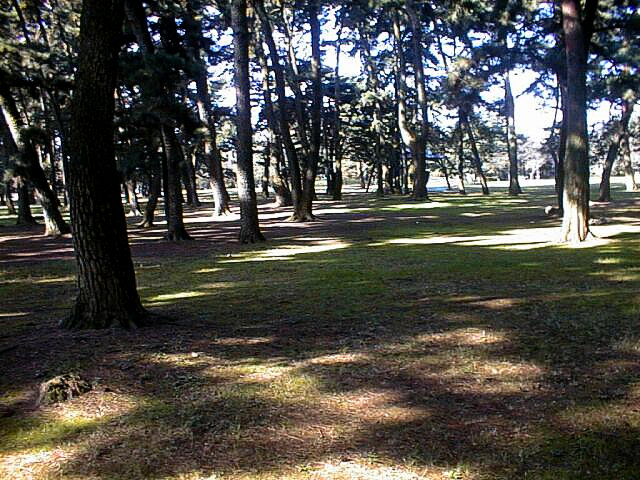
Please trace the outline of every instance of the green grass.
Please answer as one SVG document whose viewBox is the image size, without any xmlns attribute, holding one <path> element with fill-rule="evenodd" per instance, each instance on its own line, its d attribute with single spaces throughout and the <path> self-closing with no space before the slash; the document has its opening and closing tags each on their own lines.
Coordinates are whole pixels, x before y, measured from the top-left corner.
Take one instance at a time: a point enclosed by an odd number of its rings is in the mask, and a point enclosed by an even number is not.
<svg viewBox="0 0 640 480">
<path fill-rule="evenodd" d="M 195 256 L 186 243 L 182 254 L 160 254 L 135 257 L 140 295 L 148 308 L 171 318 L 173 323 L 133 332 L 66 333 L 53 328 L 73 300 L 73 262 L 59 261 L 3 267 L 0 285 L 2 332 L 0 347 L 18 342 L 2 368 L 0 402 L 17 406 L 16 416 L 1 420 L 0 451 L 14 462 L 11 476 L 90 478 L 392 478 L 537 479 L 639 479 L 640 383 L 638 218 L 631 193 L 613 192 L 626 201 L 595 212 L 611 219 L 583 249 L 552 243 L 559 221 L 544 217 L 542 207 L 552 202 L 552 191 L 530 189 L 516 200 L 499 193 L 490 197 L 442 195 L 429 203 L 416 203 L 397 197 L 378 200 L 347 196 L 347 214 L 325 221 L 314 231 L 254 246 L 222 245 Z M 105 387 L 68 404 L 30 413 L 19 404 L 41 377 L 77 370 Z M 46 458 L 36 467 L 24 459 L 36 450 Z M 50 460 L 56 448 L 66 453 L 62 461 Z M 379 218 L 369 223 L 351 222 Z"/>
</svg>

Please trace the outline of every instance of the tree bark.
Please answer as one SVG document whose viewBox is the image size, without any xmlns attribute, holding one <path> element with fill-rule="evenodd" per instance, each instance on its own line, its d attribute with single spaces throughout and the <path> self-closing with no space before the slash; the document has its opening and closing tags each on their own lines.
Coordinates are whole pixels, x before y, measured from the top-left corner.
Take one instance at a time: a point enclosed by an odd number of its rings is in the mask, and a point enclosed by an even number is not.
<svg viewBox="0 0 640 480">
<path fill-rule="evenodd" d="M 155 209 L 156 211 L 157 204 L 161 191 L 161 172 L 157 165 L 153 172 L 149 172 L 149 193 L 144 213 L 143 221 L 138 225 L 143 228 L 149 228 L 154 225 Z"/>
<path fill-rule="evenodd" d="M 507 136 L 507 144 L 509 163 L 509 195 L 520 195 L 522 191 L 518 178 L 518 172 L 519 168 L 518 159 L 517 138 L 515 128 L 515 104 L 511 88 L 509 70 L 505 72 L 504 84 L 505 92 L 505 111 Z"/>
<path fill-rule="evenodd" d="M 19 177 L 17 178 L 18 186 L 17 184 L 18 199 L 18 212 L 17 225 L 36 225 L 37 223 L 31 212 L 30 201 L 30 194 L 28 186 L 25 180 Z"/>
<path fill-rule="evenodd" d="M 284 147 L 290 172 L 292 200 L 295 212 L 299 209 L 302 199 L 302 187 L 299 161 L 295 147 L 291 137 L 289 123 L 287 117 L 287 102 L 285 90 L 285 82 L 283 70 L 275 43 L 273 38 L 271 25 L 264 9 L 263 0 L 254 0 L 253 4 L 260 21 L 265 41 L 269 50 L 269 54 L 275 78 L 275 86 L 278 104 L 278 116 L 280 128 L 280 133 Z"/>
<path fill-rule="evenodd" d="M 217 132 L 215 122 L 215 114 L 209 92 L 203 40 L 202 23 L 200 19 L 202 12 L 201 4 L 195 11 L 190 11 L 185 19 L 184 26 L 186 34 L 187 45 L 196 64 L 195 80 L 197 97 L 197 108 L 200 121 L 206 128 L 203 143 L 206 163 L 209 170 L 210 182 L 214 203 L 214 217 L 230 214 L 229 197 L 224 180 L 221 156 L 217 144 Z"/>
<path fill-rule="evenodd" d="M 471 125 L 468 118 L 467 113 L 463 111 L 460 115 L 461 120 L 467 133 L 472 153 L 472 162 L 477 175 L 479 178 L 483 195 L 489 195 L 489 190 L 485 174 L 482 167 L 482 163 L 477 146 Z"/>
<path fill-rule="evenodd" d="M 341 131 L 340 112 L 340 77 L 339 75 L 342 40 L 343 22 L 341 17 L 340 26 L 337 34 L 336 47 L 336 63 L 334 73 L 334 109 L 335 107 L 332 134 L 333 167 L 334 169 L 333 178 L 331 184 L 331 192 L 333 200 L 342 200 L 343 177 L 342 166 L 342 142 L 340 136 Z"/>
<path fill-rule="evenodd" d="M 416 145 L 416 134 L 411 127 L 408 119 L 406 99 L 406 94 L 405 61 L 398 13 L 396 9 L 393 13 L 392 22 L 395 51 L 395 55 L 396 87 L 398 114 L 398 125 L 402 140 L 406 148 L 410 149 L 412 153 L 412 160 L 414 172 L 415 172 L 419 167 L 420 159 L 418 149 Z M 414 178 L 413 186 L 415 195 L 417 185 L 414 173 Z"/>
<path fill-rule="evenodd" d="M 580 0 L 561 0 L 562 14 L 567 73 L 567 129 L 566 152 L 564 161 L 565 179 L 564 177 L 563 216 L 561 241 L 575 243 L 585 241 L 589 230 L 589 170 L 586 102 L 586 69 L 588 46 L 585 37 L 585 26 L 582 22 Z M 597 5 L 597 1 L 588 3 Z M 590 12 L 586 11 L 587 18 Z"/>
<path fill-rule="evenodd" d="M 423 65 L 422 26 L 413 1 L 411 0 L 405 0 L 406 7 L 412 32 L 412 53 L 415 76 L 415 82 L 417 90 L 417 105 L 419 110 L 418 121 L 420 130 L 418 135 L 415 136 L 415 150 L 413 198 L 419 200 L 428 198 L 427 182 L 428 178 L 426 160 L 426 145 L 429 131 L 428 118 L 428 108 L 425 85 L 424 67 Z"/>
<path fill-rule="evenodd" d="M 616 124 L 611 136 L 611 142 L 608 149 L 600 184 L 598 201 L 603 202 L 607 202 L 611 201 L 610 182 L 610 177 L 621 143 L 623 137 L 628 130 L 629 123 L 635 104 L 624 99 L 622 107 L 622 115 L 620 120 Z"/>
<path fill-rule="evenodd" d="M 69 316 L 60 323 L 66 328 L 105 328 L 115 324 L 128 327 L 145 323 L 147 315 L 141 304 L 136 288 L 135 274 L 131 257 L 114 153 L 114 93 L 123 17 L 123 0 L 83 0 L 78 58 L 72 109 L 71 137 L 72 155 L 69 167 L 69 188 L 74 247 L 78 266 L 78 294 Z"/>
<path fill-rule="evenodd" d="M 0 105 L 2 112 L 2 128 L 8 149 L 12 153 L 15 160 L 15 173 L 19 176 L 28 181 L 35 187 L 38 199 L 42 207 L 45 224 L 45 236 L 57 236 L 70 233 L 71 229 L 61 214 L 59 201 L 55 193 L 50 186 L 40 163 L 36 148 L 27 134 L 27 129 L 20 116 L 14 99 L 4 84 L 0 90 Z M 25 217 L 19 219 L 30 223 L 28 216 L 25 211 Z"/>
<path fill-rule="evenodd" d="M 180 162 L 181 158 L 179 152 L 180 147 L 172 125 L 162 123 L 160 127 L 163 145 L 163 149 L 166 162 L 166 180 L 164 183 L 164 195 L 165 209 L 167 224 L 167 231 L 166 238 L 171 241 L 192 240 L 184 226 L 180 177 Z"/>
<path fill-rule="evenodd" d="M 233 0 L 231 5 L 234 51 L 234 78 L 236 97 L 236 124 L 237 174 L 238 194 L 240 206 L 241 224 L 239 239 L 242 243 L 252 243 L 265 240 L 260 230 L 258 216 L 253 166 L 252 130 L 251 117 L 249 63 L 249 37 L 246 12 L 247 8 L 247 0 Z"/>
</svg>

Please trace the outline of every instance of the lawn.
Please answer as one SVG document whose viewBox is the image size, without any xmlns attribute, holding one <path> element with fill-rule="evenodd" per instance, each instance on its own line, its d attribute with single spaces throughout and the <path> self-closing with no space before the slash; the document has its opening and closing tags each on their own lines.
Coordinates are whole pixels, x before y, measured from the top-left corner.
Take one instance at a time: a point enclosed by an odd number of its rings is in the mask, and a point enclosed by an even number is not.
<svg viewBox="0 0 640 480">
<path fill-rule="evenodd" d="M 267 244 L 237 245 L 238 216 L 213 221 L 210 204 L 187 212 L 187 227 L 197 240 L 173 245 L 162 240 L 163 226 L 141 231 L 130 219 L 130 236 L 141 299 L 160 319 L 157 325 L 132 331 L 61 331 L 56 326 L 73 302 L 75 266 L 70 238 L 48 239 L 40 236 L 42 228 L 18 228 L 2 209 L 0 219 L 0 417 L 0 478 L 145 479 L 462 479 L 637 480 L 640 476 L 640 257 L 640 196 L 614 188 L 615 203 L 594 205 L 594 236 L 578 248 L 558 244 L 559 220 L 544 216 L 544 206 L 553 203 L 553 191 L 546 187 L 530 187 L 517 199 L 498 191 L 490 196 L 437 193 L 421 204 L 396 195 L 381 199 L 351 189 L 342 202 L 321 199 L 315 208 L 320 220 L 304 224 L 286 223 L 289 211 L 264 204 L 259 208 Z M 60 405 L 35 407 L 38 384 L 52 376 L 75 371 L 95 384 L 92 392 Z"/>
</svg>

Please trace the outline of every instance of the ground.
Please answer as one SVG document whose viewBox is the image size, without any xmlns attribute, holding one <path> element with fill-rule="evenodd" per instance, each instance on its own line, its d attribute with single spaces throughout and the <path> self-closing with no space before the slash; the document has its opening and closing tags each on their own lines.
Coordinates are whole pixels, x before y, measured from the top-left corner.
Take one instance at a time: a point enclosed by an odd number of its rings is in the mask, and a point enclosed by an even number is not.
<svg viewBox="0 0 640 480">
<path fill-rule="evenodd" d="M 187 212 L 187 227 L 197 240 L 173 245 L 162 240 L 163 226 L 143 231 L 130 219 L 130 234 L 140 294 L 146 307 L 165 318 L 162 324 L 131 331 L 62 331 L 56 327 L 74 299 L 74 264 L 70 238 L 50 239 L 41 236 L 43 228 L 16 228 L 4 209 L 0 218 L 0 477 L 16 479 L 73 478 L 254 479 L 640 479 L 640 428 L 639 213 L 637 196 L 614 188 L 615 203 L 594 205 L 594 216 L 606 218 L 591 228 L 595 236 L 579 248 L 558 244 L 559 220 L 544 216 L 544 207 L 554 201 L 551 187 L 525 185 L 526 194 L 513 199 L 499 189 L 489 197 L 436 193 L 428 203 L 397 196 L 377 199 L 352 189 L 340 203 L 321 199 L 317 206 L 318 221 L 302 224 L 286 223 L 289 210 L 260 205 L 265 244 L 244 246 L 237 244 L 238 219 L 212 220 L 210 204 Z M 96 385 L 87 395 L 53 406 L 35 407 L 38 385 L 49 377 L 75 371 Z"/>
</svg>

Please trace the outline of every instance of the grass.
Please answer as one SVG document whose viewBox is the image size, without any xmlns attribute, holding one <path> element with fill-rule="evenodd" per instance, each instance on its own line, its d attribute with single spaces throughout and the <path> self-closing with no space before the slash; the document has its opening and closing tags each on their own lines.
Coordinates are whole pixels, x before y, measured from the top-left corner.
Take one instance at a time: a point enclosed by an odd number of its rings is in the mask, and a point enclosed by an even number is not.
<svg viewBox="0 0 640 480">
<path fill-rule="evenodd" d="M 543 206 L 552 202 L 552 190 L 532 187 L 521 197 L 437 194 L 432 202 L 416 203 L 399 196 L 379 199 L 350 192 L 343 202 L 321 201 L 317 207 L 323 220 L 303 228 L 283 222 L 287 211 L 261 207 L 268 244 L 242 247 L 233 242 L 237 221 L 210 222 L 201 211 L 188 212 L 188 222 L 198 241 L 172 246 L 156 239 L 162 232 L 130 229 L 140 294 L 147 308 L 170 316 L 173 323 L 136 331 L 62 332 L 54 327 L 74 299 L 74 267 L 67 239 L 52 241 L 35 236 L 32 230 L 11 230 L 0 241 L 1 335 L 0 402 L 16 412 L 0 421 L 0 472 L 9 478 L 338 479 L 366 478 L 415 479 L 640 479 L 640 371 L 638 221 L 636 195 L 614 190 L 618 202 L 593 209 L 609 222 L 592 228 L 597 236 L 578 249 L 555 243 L 559 221 L 544 217 Z M 34 393 L 40 380 L 73 370 L 96 382 L 93 392 L 61 405 L 33 409 Z"/>
</svg>

